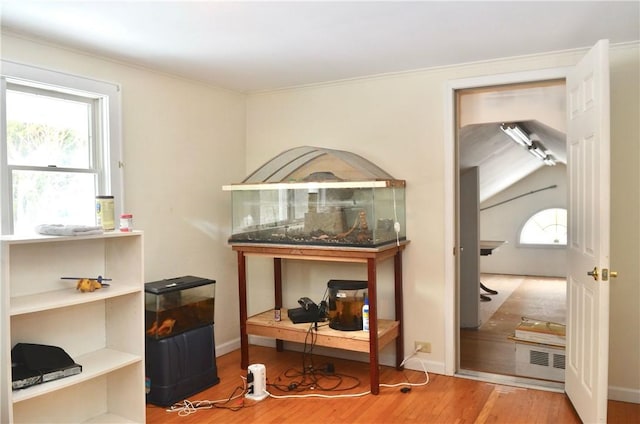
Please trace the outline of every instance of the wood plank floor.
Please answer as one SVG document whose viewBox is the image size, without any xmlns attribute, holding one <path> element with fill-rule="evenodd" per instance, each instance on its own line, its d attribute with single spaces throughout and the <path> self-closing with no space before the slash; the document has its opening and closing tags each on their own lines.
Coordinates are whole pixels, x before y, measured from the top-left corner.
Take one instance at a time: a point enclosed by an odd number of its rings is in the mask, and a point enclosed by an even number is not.
<svg viewBox="0 0 640 424">
<path fill-rule="evenodd" d="M 460 353 L 461 369 L 512 376 L 516 375 L 515 368 L 515 343 L 507 337 L 512 335 L 522 317 L 527 317 L 554 322 L 565 323 L 566 307 L 566 280 L 561 278 L 484 274 L 480 278 L 487 287 L 506 287 L 510 286 L 516 288 L 513 292 L 486 322 L 476 329 L 461 329 L 460 336 Z M 481 307 L 493 305 L 481 304 Z"/>
<path fill-rule="evenodd" d="M 226 403 L 217 403 L 215 408 L 192 410 L 190 414 L 182 416 L 177 412 L 167 412 L 167 408 L 147 404 L 147 423 L 217 424 L 236 423 L 368 423 L 568 423 L 581 423 L 565 394 L 491 384 L 467 379 L 430 374 L 428 385 L 412 387 L 408 393 L 403 393 L 399 387 L 382 387 L 378 396 L 368 394 L 352 398 L 268 398 L 258 403 L 241 397 Z M 332 363 L 336 375 L 344 375 L 342 386 L 347 390 L 330 392 L 310 388 L 304 391 L 286 390 L 291 382 L 302 382 L 298 376 L 287 377 L 286 370 L 300 370 L 303 365 L 303 354 L 299 352 L 277 352 L 272 348 L 250 346 L 250 362 L 266 364 L 269 393 L 280 396 L 318 394 L 333 396 L 366 392 L 369 388 L 368 364 L 313 355 L 313 368 L 320 369 Z M 189 398 L 191 402 L 207 400 L 211 401 L 227 399 L 235 394 L 240 395 L 246 371 L 240 369 L 240 351 L 235 351 L 217 358 L 220 383 Z M 609 418 L 612 423 L 640 423 L 640 405 L 609 401 Z M 380 382 L 386 384 L 425 382 L 425 373 L 411 370 L 397 371 L 393 368 L 381 366 Z M 319 380 L 317 387 L 332 386 L 335 380 Z"/>
</svg>

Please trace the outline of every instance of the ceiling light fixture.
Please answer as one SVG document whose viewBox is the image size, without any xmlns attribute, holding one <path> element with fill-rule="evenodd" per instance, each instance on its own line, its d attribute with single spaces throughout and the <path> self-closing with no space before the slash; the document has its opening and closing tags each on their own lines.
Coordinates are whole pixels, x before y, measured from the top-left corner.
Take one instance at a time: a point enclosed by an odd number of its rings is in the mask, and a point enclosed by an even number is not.
<svg viewBox="0 0 640 424">
<path fill-rule="evenodd" d="M 500 127 L 502 131 L 506 133 L 513 141 L 522 146 L 527 148 L 531 145 L 531 141 L 528 134 L 520 127 L 514 123 L 503 123 Z"/>
<path fill-rule="evenodd" d="M 556 161 L 552 154 L 545 147 L 535 134 L 529 133 L 521 126 L 516 123 L 502 123 L 499 128 L 512 139 L 517 144 L 527 149 L 528 152 L 542 161 L 545 165 L 552 166 L 556 165 Z"/>
</svg>

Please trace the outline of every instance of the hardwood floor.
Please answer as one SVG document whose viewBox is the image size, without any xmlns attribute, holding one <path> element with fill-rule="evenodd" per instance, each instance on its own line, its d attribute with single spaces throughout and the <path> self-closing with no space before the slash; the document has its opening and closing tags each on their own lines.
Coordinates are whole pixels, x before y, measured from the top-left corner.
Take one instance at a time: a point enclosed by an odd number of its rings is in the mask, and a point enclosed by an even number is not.
<svg viewBox="0 0 640 424">
<path fill-rule="evenodd" d="M 477 329 L 461 329 L 460 338 L 460 353 L 461 369 L 512 376 L 516 376 L 515 355 L 515 343 L 509 339 L 523 316 L 548 321 L 564 323 L 566 311 L 565 279 L 560 278 L 483 274 L 481 279 L 487 287 L 503 287 L 512 289 L 511 295 L 507 297 L 499 308 Z M 481 306 L 496 306 L 490 304 Z"/>
<path fill-rule="evenodd" d="M 238 423 L 368 423 L 568 423 L 581 423 L 564 394 L 492 384 L 461 378 L 430 374 L 428 384 L 414 387 L 404 394 L 399 387 L 382 387 L 378 396 L 367 394 L 351 398 L 270 398 L 257 402 L 245 399 L 241 392 L 243 382 L 240 376 L 247 373 L 240 368 L 240 351 L 235 351 L 216 359 L 221 383 L 189 398 L 191 402 L 209 400 L 227 399 L 235 394 L 239 397 L 227 403 L 219 402 L 215 408 L 192 410 L 190 414 L 182 416 L 177 412 L 166 412 L 167 408 L 147 404 L 147 423 L 215 424 Z M 279 396 L 319 394 L 331 396 L 362 393 L 368 391 L 368 364 L 313 355 L 313 368 L 320 369 L 332 363 L 336 375 L 352 376 L 360 383 L 355 387 L 341 391 L 327 392 L 316 389 L 286 391 L 290 383 L 301 381 L 299 376 L 287 377 L 287 370 L 301 370 L 303 356 L 301 352 L 277 352 L 272 348 L 250 346 L 251 363 L 266 364 L 269 393 Z M 393 368 L 381 366 L 380 383 L 391 384 L 412 382 L 419 384 L 426 380 L 425 373 L 411 370 L 397 371 Z M 640 422 L 640 405 L 609 402 L 609 422 L 624 423 Z M 332 385 L 336 380 L 319 380 L 318 387 Z M 353 386 L 354 379 L 344 377 L 342 387 Z M 280 391 L 274 384 L 286 390 Z"/>
</svg>

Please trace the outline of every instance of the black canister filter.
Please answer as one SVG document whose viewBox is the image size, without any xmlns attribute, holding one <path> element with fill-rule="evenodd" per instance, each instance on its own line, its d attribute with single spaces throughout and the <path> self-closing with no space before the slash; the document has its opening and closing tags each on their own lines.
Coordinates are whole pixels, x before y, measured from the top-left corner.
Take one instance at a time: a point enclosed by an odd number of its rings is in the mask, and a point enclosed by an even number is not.
<svg viewBox="0 0 640 424">
<path fill-rule="evenodd" d="M 329 326 L 333 329 L 345 331 L 355 331 L 363 329 L 362 310 L 367 295 L 368 281 L 350 280 L 331 280 L 328 282 L 329 302 L 328 314 L 329 320 Z"/>
</svg>

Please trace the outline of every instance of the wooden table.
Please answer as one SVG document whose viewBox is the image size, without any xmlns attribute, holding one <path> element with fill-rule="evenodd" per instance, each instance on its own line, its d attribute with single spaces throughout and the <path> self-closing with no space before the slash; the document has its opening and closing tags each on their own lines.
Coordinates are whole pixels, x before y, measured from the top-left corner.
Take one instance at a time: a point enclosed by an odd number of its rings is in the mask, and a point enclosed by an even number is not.
<svg viewBox="0 0 640 424">
<path fill-rule="evenodd" d="M 273 320 L 273 311 L 268 311 L 249 318 L 247 311 L 247 297 L 246 264 L 247 256 L 273 257 L 274 267 L 274 282 L 275 308 L 282 309 L 282 259 L 355 263 L 367 264 L 370 333 L 341 331 L 323 327 L 318 330 L 318 344 L 324 346 L 364 352 L 369 352 L 370 368 L 370 385 L 372 394 L 379 394 L 379 349 L 394 340 L 396 341 L 396 368 L 400 370 L 404 355 L 403 328 L 402 324 L 403 308 L 402 253 L 409 241 L 403 241 L 374 248 L 364 248 L 329 246 L 287 245 L 254 244 L 246 243 L 231 243 L 232 249 L 237 252 L 240 312 L 241 348 L 241 368 L 245 369 L 249 366 L 248 343 L 248 334 L 275 337 L 277 350 L 282 352 L 284 340 L 298 342 L 302 342 L 310 324 L 294 324 L 287 318 L 286 311 L 282 311 L 280 323 Z M 394 262 L 395 321 L 377 320 L 377 263 L 392 258 Z"/>
</svg>

